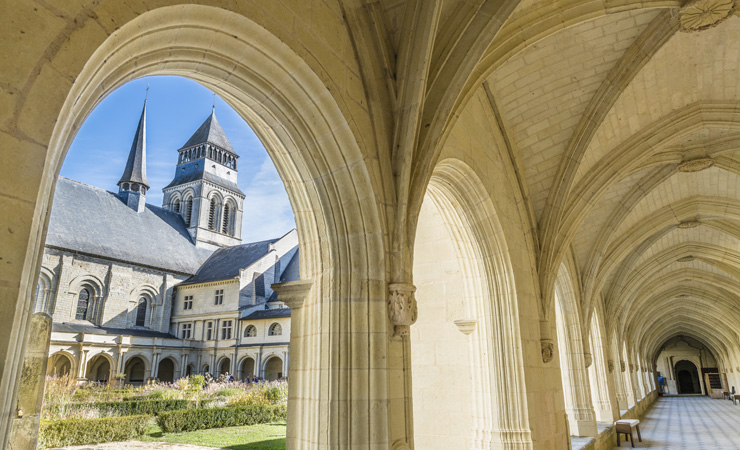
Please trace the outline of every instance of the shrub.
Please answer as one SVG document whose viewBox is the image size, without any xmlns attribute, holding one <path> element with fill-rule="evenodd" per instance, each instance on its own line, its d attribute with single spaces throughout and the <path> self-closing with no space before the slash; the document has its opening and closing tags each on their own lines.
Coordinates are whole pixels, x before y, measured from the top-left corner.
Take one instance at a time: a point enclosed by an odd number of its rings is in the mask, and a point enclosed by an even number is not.
<svg viewBox="0 0 740 450">
<path fill-rule="evenodd" d="M 43 418 L 46 419 L 90 418 L 112 416 L 155 415 L 165 411 L 169 411 L 187 409 L 196 407 L 196 403 L 188 400 L 139 400 L 135 401 L 109 402 L 69 403 L 62 405 L 46 405 Z"/>
<path fill-rule="evenodd" d="M 285 421 L 287 413 L 284 405 L 276 406 L 253 406 L 190 410 L 166 412 L 161 413 L 157 418 L 157 422 L 164 432 L 175 432 L 192 431 L 201 429 L 218 428 Z"/>
<path fill-rule="evenodd" d="M 140 400 L 136 401 L 114 402 L 100 402 L 92 404 L 100 411 L 101 415 L 114 416 L 145 415 L 156 415 L 168 411 L 188 409 L 195 407 L 194 402 L 187 400 Z"/>
<path fill-rule="evenodd" d="M 190 376 L 188 380 L 188 384 L 193 388 L 198 388 L 198 389 L 202 388 L 205 383 L 205 377 L 201 375 L 192 375 L 194 376 Z"/>
<path fill-rule="evenodd" d="M 75 419 L 55 421 L 41 421 L 39 432 L 39 448 L 63 447 L 74 445 L 83 445 L 132 439 L 145 433 L 150 417 L 146 415 L 118 417 L 96 419 Z"/>
</svg>

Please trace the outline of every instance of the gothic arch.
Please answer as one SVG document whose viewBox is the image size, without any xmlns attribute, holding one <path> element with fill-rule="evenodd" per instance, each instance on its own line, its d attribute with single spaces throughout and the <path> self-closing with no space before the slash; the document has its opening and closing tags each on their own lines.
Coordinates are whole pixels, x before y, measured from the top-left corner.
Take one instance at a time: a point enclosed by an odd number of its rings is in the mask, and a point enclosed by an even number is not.
<svg viewBox="0 0 740 450">
<path fill-rule="evenodd" d="M 597 436 L 596 422 L 584 352 L 584 338 L 580 310 L 580 303 L 575 292 L 576 286 L 568 269 L 565 264 L 561 264 L 555 284 L 555 318 L 558 341 L 558 355 L 560 360 L 565 402 L 569 422 L 571 435 L 578 436 Z"/>
<path fill-rule="evenodd" d="M 70 353 L 64 350 L 53 353 L 48 359 L 46 376 L 68 376 L 72 379 L 77 379 L 77 359 Z"/>
<path fill-rule="evenodd" d="M 76 319 L 81 311 L 76 311 L 80 304 L 78 297 L 83 290 L 87 290 L 89 294 L 89 298 L 86 305 L 85 319 L 97 325 L 101 324 L 106 296 L 105 285 L 98 277 L 86 273 L 75 278 L 69 283 L 68 293 L 74 297 L 73 302 L 74 308 L 71 312 L 72 316 L 68 320 Z"/>
<path fill-rule="evenodd" d="M 49 154 L 37 209 L 46 212 L 58 166 L 82 121 L 103 97 L 128 80 L 148 75 L 166 74 L 187 76 L 214 90 L 251 124 L 270 154 L 285 185 L 296 217 L 301 253 L 301 280 L 313 280 L 313 286 L 298 313 L 294 308 L 293 321 L 307 327 L 297 335 L 311 336 L 294 344 L 311 350 L 332 335 L 335 339 L 355 332 L 352 317 L 365 321 L 368 316 L 385 318 L 386 285 L 381 282 L 368 291 L 354 280 L 386 280 L 384 227 L 376 194 L 384 191 L 375 188 L 377 167 L 368 165 L 360 146 L 367 142 L 353 134 L 354 118 L 350 120 L 322 78 L 293 50 L 271 32 L 245 16 L 222 9 L 197 5 L 162 6 L 151 5 L 151 10 L 122 23 L 115 33 L 99 42 L 85 42 L 90 54 L 78 47 L 78 59 L 87 63 L 78 73 L 60 110 L 46 102 L 44 107 L 58 111 L 48 147 Z M 306 371 L 297 371 L 297 388 L 292 390 L 289 409 L 317 419 L 313 421 L 289 421 L 289 447 L 305 442 L 339 443 L 346 432 L 319 434 L 321 421 L 328 420 L 319 405 L 336 401 L 344 408 L 362 407 L 365 398 L 391 398 L 386 376 L 389 364 L 387 334 L 391 331 L 386 319 L 372 323 L 368 335 L 375 343 L 368 347 L 363 369 L 368 370 L 373 381 L 355 387 L 352 398 L 338 397 L 340 388 L 319 389 L 321 372 L 337 370 L 331 385 L 344 384 L 352 371 L 339 371 L 336 360 L 326 359 Z M 339 415 L 348 424 L 335 430 L 364 430 L 374 441 L 385 442 L 390 439 L 389 417 L 395 409 L 381 402 L 382 407 L 368 409 L 368 415 Z M 318 310 L 317 299 L 324 305 L 340 301 L 343 307 Z M 32 89 L 48 90 L 41 77 L 34 81 Z M 31 242 L 31 254 L 42 251 L 38 241 Z M 33 223 L 38 231 L 45 227 L 43 218 Z M 30 259 L 25 269 L 34 271 Z M 368 430 L 388 430 L 378 434 Z M 371 353 L 369 348 L 385 350 Z"/>
<path fill-rule="evenodd" d="M 492 199 L 475 171 L 460 159 L 449 158 L 440 162 L 435 168 L 427 189 L 425 200 L 436 209 L 441 217 L 445 231 L 454 244 L 457 263 L 463 276 L 460 293 L 455 294 L 457 301 L 462 297 L 464 306 L 455 323 L 463 334 L 469 351 L 472 407 L 469 443 L 476 448 L 492 445 L 509 445 L 513 442 L 527 442 L 531 440 L 525 396 L 522 355 L 517 351 L 519 335 L 518 323 L 515 318 L 518 307 L 508 250 Z M 423 297 L 435 294 L 424 291 L 419 301 L 419 324 L 412 326 L 412 347 L 417 333 L 414 327 L 423 326 L 425 310 Z M 424 270 L 414 267 L 414 282 L 424 280 Z M 417 233 L 424 232 L 425 223 L 418 223 Z M 425 444 L 431 445 L 431 441 L 426 439 Z"/>
</svg>

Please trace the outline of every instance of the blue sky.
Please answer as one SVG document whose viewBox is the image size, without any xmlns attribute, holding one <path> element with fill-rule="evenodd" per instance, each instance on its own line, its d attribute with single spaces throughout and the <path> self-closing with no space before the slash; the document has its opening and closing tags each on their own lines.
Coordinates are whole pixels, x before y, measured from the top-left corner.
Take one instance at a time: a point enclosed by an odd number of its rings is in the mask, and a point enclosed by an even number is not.
<svg viewBox="0 0 740 450">
<path fill-rule="evenodd" d="M 147 107 L 147 178 L 151 188 L 147 193 L 147 203 L 161 206 L 163 196 L 161 189 L 172 180 L 177 160 L 177 151 L 197 129 L 210 113 L 213 102 L 213 92 L 190 79 L 170 76 L 144 77 L 128 83 L 113 92 L 100 103 L 85 121 L 70 148 L 61 170 L 62 176 L 111 191 L 117 192 L 117 183 L 123 171 L 143 105 L 147 83 L 149 87 Z M 238 185 L 245 194 L 242 238 L 244 243 L 278 237 L 295 227 L 295 220 L 284 186 L 262 144 L 245 121 L 226 103 L 216 96 L 216 115 L 232 145 L 240 157 L 238 161 Z"/>
</svg>

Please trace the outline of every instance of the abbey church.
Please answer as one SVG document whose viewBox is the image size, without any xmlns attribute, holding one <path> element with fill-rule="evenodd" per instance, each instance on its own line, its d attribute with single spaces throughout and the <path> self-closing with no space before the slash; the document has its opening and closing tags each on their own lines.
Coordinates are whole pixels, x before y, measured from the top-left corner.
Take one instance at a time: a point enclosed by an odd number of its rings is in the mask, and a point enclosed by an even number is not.
<svg viewBox="0 0 740 450">
<path fill-rule="evenodd" d="M 23 386 L 43 373 L 68 372 L 81 379 L 109 379 L 120 374 L 131 383 L 204 372 L 289 378 L 287 449 L 512 449 L 521 450 L 612 449 L 617 441 L 617 420 L 640 420 L 642 447 L 737 449 L 740 409 L 727 399 L 740 389 L 740 58 L 740 5 L 738 0 L 129 0 L 6 1 L 0 32 L 0 309 L 0 445 L 7 449 L 12 429 L 34 429 L 34 400 Z M 236 183 L 238 156 L 211 115 L 172 159 L 175 172 L 161 207 L 146 204 L 144 119 L 117 188 L 85 186 L 57 175 L 77 130 L 99 102 L 128 81 L 151 75 L 185 76 L 214 91 L 248 122 L 269 154 L 286 189 L 296 220 L 296 230 L 272 241 L 248 244 L 239 241 L 245 200 Z M 105 224 L 78 220 L 102 208 L 109 211 Z M 140 226 L 150 232 L 134 243 Z"/>
<path fill-rule="evenodd" d="M 240 378 L 278 379 L 287 376 L 290 311 L 271 289 L 270 284 L 298 280 L 297 236 L 295 230 L 270 241 L 240 244 L 244 197 L 237 185 L 237 156 L 213 112 L 178 152 L 174 178 L 166 189 L 162 208 L 146 204 L 146 104 L 144 105 L 117 194 L 61 177 L 57 183 L 33 310 L 48 313 L 53 319 L 47 374 L 101 382 L 116 380 L 132 385 L 154 379 L 170 382 L 182 376 L 209 373 L 216 377 L 229 373 Z"/>
</svg>

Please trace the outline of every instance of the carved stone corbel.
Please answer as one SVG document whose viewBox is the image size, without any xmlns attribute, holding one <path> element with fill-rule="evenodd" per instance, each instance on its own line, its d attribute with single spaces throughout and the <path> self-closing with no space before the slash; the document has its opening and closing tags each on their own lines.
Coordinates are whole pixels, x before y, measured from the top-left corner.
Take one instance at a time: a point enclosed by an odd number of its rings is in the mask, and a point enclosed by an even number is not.
<svg viewBox="0 0 740 450">
<path fill-rule="evenodd" d="M 588 368 L 592 365 L 593 361 L 593 358 L 591 353 L 584 353 L 585 367 Z"/>
<path fill-rule="evenodd" d="M 417 319 L 418 311 L 414 293 L 416 288 L 413 284 L 407 283 L 390 283 L 387 306 L 389 319 L 394 326 L 394 336 L 408 336 L 410 332 L 410 327 Z"/>
<path fill-rule="evenodd" d="M 550 339 L 541 339 L 541 347 L 542 359 L 543 363 L 547 363 L 551 362 L 554 356 L 554 342 Z"/>
<path fill-rule="evenodd" d="M 477 320 L 473 319 L 460 319 L 453 322 L 458 328 L 461 333 L 468 335 L 472 333 L 475 329 L 477 324 Z"/>
<path fill-rule="evenodd" d="M 625 362 L 620 360 L 620 366 L 621 372 L 625 372 L 626 370 L 626 366 Z"/>
<path fill-rule="evenodd" d="M 285 303 L 292 311 L 302 307 L 307 296 L 313 284 L 313 280 L 298 280 L 300 281 L 295 281 L 271 284 L 271 288 L 276 292 L 277 292 L 279 301 Z"/>
<path fill-rule="evenodd" d="M 630 363 L 629 366 L 629 370 L 630 372 L 634 372 L 635 370 L 634 364 Z"/>
<path fill-rule="evenodd" d="M 608 364 L 607 362 L 608 368 L 608 372 L 612 374 L 615 368 L 615 364 L 613 360 L 608 360 Z"/>
</svg>

